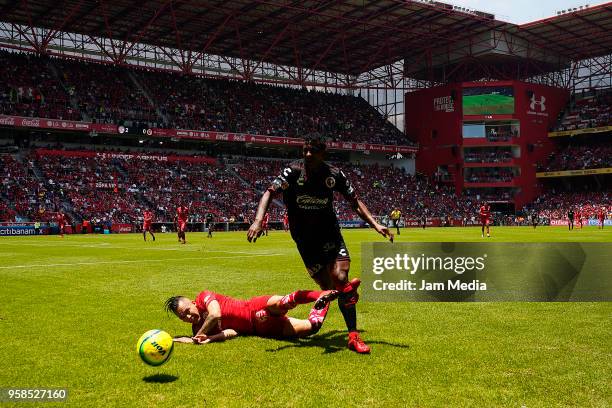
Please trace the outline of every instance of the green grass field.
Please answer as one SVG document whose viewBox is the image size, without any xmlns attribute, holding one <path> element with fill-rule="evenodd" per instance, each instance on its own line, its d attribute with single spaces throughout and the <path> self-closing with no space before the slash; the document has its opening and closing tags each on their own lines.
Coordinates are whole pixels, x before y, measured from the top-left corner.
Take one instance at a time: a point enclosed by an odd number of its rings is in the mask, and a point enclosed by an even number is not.
<svg viewBox="0 0 612 408">
<path fill-rule="evenodd" d="M 286 341 L 242 337 L 228 342 L 198 346 L 178 344 L 169 363 L 155 369 L 142 363 L 135 350 L 138 337 L 148 329 L 161 328 L 174 335 L 189 334 L 190 327 L 162 311 L 163 301 L 172 294 L 194 295 L 205 288 L 240 298 L 269 293 L 284 294 L 296 289 L 314 287 L 288 234 L 278 231 L 249 245 L 242 233 L 217 233 L 212 240 L 201 234 L 188 233 L 188 245 L 178 245 L 174 234 L 158 234 L 157 242 L 143 242 L 139 235 L 0 238 L 0 342 L 4 359 L 0 373 L 0 387 L 66 387 L 69 391 L 68 401 L 43 406 L 197 407 L 214 406 L 248 406 L 505 407 L 610 407 L 612 403 L 612 303 L 359 303 L 358 315 L 364 338 L 372 347 L 372 355 L 358 355 L 347 350 L 343 319 L 334 304 L 322 330 L 310 340 Z M 493 228 L 491 242 L 579 241 L 584 242 L 612 242 L 612 228 L 602 231 L 592 227 L 569 232 L 563 227 L 521 228 Z M 398 241 L 482 241 L 478 228 L 404 229 Z M 353 277 L 360 271 L 360 242 L 379 240 L 372 230 L 343 231 L 353 260 Z M 304 319 L 309 309 L 303 305 L 290 314 Z"/>
<path fill-rule="evenodd" d="M 502 95 L 490 94 L 492 95 L 479 95 L 463 96 L 463 115 L 469 115 L 501 114 L 510 114 L 514 113 L 514 97 Z"/>
</svg>

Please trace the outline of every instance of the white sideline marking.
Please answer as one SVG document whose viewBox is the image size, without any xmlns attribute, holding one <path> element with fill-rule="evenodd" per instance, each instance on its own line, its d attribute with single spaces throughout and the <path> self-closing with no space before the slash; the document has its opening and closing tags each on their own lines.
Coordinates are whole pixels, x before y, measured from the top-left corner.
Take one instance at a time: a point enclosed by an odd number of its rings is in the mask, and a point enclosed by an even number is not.
<svg viewBox="0 0 612 408">
<path fill-rule="evenodd" d="M 70 266 L 87 265 L 116 264 L 131 263 L 145 263 L 158 262 L 173 261 L 198 260 L 221 259 L 245 258 L 269 256 L 282 256 L 285 254 L 277 254 L 273 253 L 271 254 L 253 254 L 246 256 L 219 256 L 213 257 L 191 258 L 170 258 L 154 260 L 134 260 L 112 261 L 86 262 L 68 263 L 46 264 L 17 265 L 7 266 L 0 266 L 0 269 L 27 268 L 42 267 Z"/>
</svg>

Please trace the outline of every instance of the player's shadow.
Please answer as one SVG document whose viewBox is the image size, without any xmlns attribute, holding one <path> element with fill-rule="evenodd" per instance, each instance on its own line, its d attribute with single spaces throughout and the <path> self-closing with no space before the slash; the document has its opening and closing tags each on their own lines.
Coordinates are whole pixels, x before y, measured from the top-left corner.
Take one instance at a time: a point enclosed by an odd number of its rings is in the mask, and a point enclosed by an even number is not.
<svg viewBox="0 0 612 408">
<path fill-rule="evenodd" d="M 177 376 L 166 374 L 154 374 L 156 375 L 151 375 L 143 378 L 143 382 L 144 381 L 148 383 L 168 383 L 176 381 L 178 378 Z"/>
<path fill-rule="evenodd" d="M 323 354 L 327 354 L 345 350 L 347 349 L 347 336 L 346 331 L 334 330 L 310 337 L 297 339 L 288 339 L 280 340 L 289 343 L 273 349 L 267 349 L 268 352 L 276 352 L 291 348 L 302 348 L 306 347 L 313 348 L 323 348 Z M 380 341 L 368 339 L 367 344 L 376 344 L 408 349 L 411 347 L 407 344 L 391 343 L 384 341 Z"/>
</svg>

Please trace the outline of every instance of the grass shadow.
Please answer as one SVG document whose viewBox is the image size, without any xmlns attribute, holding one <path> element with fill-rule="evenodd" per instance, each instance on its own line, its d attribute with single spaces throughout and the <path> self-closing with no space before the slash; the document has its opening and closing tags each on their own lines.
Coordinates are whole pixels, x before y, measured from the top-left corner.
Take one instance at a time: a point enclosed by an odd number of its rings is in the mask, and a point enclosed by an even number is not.
<svg viewBox="0 0 612 408">
<path fill-rule="evenodd" d="M 328 354 L 340 351 L 347 350 L 347 332 L 339 330 L 335 330 L 311 337 L 296 339 L 289 339 L 279 340 L 288 343 L 273 349 L 267 349 L 268 352 L 276 352 L 291 348 L 319 348 L 323 349 L 323 354 Z M 410 347 L 408 344 L 394 343 L 369 339 L 365 342 L 369 345 L 375 344 L 384 345 L 400 348 L 409 349 Z M 362 331 L 361 333 L 366 333 L 366 331 Z"/>
<path fill-rule="evenodd" d="M 149 376 L 143 378 L 143 381 L 149 383 L 168 383 L 176 381 L 178 378 L 177 376 L 166 374 L 157 374 Z"/>
</svg>

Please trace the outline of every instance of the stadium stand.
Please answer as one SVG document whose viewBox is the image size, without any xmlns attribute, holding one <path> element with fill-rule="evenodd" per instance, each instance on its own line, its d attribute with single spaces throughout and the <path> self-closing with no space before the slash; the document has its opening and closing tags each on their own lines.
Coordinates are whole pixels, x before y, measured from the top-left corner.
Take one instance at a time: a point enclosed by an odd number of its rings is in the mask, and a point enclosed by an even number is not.
<svg viewBox="0 0 612 408">
<path fill-rule="evenodd" d="M 83 120 L 101 123 L 136 123 L 154 127 L 248 133 L 277 136 L 297 137 L 313 131 L 322 132 L 332 140 L 397 145 L 412 145 L 410 141 L 361 97 L 285 87 L 272 86 L 218 79 L 207 79 L 170 73 L 43 57 L 0 51 L 0 90 L 0 113 L 21 116 Z M 75 108 L 70 103 L 74 98 Z"/>
<path fill-rule="evenodd" d="M 612 147 L 607 143 L 600 143 L 596 144 L 571 144 L 554 152 L 549 157 L 546 163 L 542 164 L 539 168 L 540 171 L 573 170 L 586 169 L 605 168 L 612 167 Z"/>
<path fill-rule="evenodd" d="M 603 90 L 590 90 L 577 94 L 566 110 L 565 114 L 556 130 L 562 131 L 569 130 L 592 128 L 612 125 L 612 89 L 605 89 Z"/>
<path fill-rule="evenodd" d="M 578 211 L 582 214 L 583 218 L 588 218 L 595 219 L 599 210 L 604 208 L 609 214 L 612 197 L 612 191 L 586 192 L 556 192 L 552 190 L 542 195 L 531 204 L 525 207 L 524 212 L 529 213 L 536 212 L 540 218 L 549 220 L 557 219 L 562 220 L 567 218 L 567 212 L 571 209 Z"/>
<path fill-rule="evenodd" d="M 0 50 L 0 113 L 30 117 L 39 117 L 56 119 L 77 120 L 81 118 L 79 112 L 71 107 L 68 95 L 59 81 L 51 71 L 48 65 L 50 60 L 47 58 L 35 56 L 28 54 L 16 53 Z"/>
</svg>

